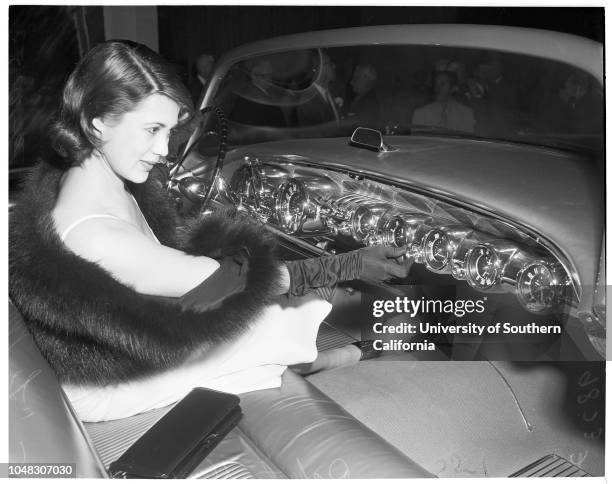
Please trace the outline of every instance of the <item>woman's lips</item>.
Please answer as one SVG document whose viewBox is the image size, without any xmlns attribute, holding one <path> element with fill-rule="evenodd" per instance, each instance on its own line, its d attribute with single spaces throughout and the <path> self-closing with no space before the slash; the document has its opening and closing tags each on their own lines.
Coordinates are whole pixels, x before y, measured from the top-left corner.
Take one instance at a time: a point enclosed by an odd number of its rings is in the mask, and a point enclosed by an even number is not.
<svg viewBox="0 0 612 484">
<path fill-rule="evenodd" d="M 151 162 L 144 160 L 139 160 L 146 166 L 147 166 L 152 169 L 157 163 L 158 162 Z"/>
</svg>

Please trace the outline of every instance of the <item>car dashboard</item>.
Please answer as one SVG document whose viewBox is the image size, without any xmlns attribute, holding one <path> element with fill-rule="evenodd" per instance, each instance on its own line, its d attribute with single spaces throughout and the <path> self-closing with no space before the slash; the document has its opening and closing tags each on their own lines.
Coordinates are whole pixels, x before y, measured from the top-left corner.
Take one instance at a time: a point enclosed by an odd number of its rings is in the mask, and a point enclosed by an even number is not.
<svg viewBox="0 0 612 484">
<path fill-rule="evenodd" d="M 542 239 L 512 224 L 482 213 L 386 182 L 376 181 L 361 174 L 312 166 L 307 161 L 281 156 L 246 156 L 230 176 L 229 185 L 237 200 L 237 206 L 254 218 L 280 231 L 285 237 L 332 253 L 336 253 L 365 246 L 385 245 L 405 248 L 407 256 L 431 274 L 449 276 L 479 293 L 513 295 L 525 311 L 538 315 L 559 312 L 575 304 L 579 295 L 579 287 L 572 279 L 568 261 L 556 255 Z"/>
</svg>

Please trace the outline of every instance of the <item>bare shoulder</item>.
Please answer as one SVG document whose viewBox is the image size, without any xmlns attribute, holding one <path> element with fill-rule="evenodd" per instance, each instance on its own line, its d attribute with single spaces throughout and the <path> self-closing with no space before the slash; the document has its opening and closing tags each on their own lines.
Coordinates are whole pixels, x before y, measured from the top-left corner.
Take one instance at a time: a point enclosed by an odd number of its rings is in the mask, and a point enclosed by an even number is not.
<svg viewBox="0 0 612 484">
<path fill-rule="evenodd" d="M 103 200 L 105 199 L 97 193 L 98 189 L 90 184 L 84 182 L 76 175 L 68 171 L 61 182 L 61 186 L 57 201 L 52 213 L 56 228 L 60 236 L 76 222 L 89 216 L 100 215 L 112 217 L 116 215 Z"/>
<path fill-rule="evenodd" d="M 179 297 L 186 293 L 215 271 L 219 266 L 218 262 L 207 257 L 194 257 L 153 241 L 132 224 L 121 219 L 94 217 L 81 222 L 64 240 L 67 247 L 76 254 L 103 267 L 117 280 L 144 294 Z"/>
<path fill-rule="evenodd" d="M 125 249 L 129 246 L 137 246 L 147 242 L 147 238 L 142 235 L 135 227 L 128 222 L 109 214 L 90 214 L 76 219 L 60 233 L 66 246 L 77 254 L 89 260 L 97 261 L 115 253 L 121 248 Z"/>
</svg>

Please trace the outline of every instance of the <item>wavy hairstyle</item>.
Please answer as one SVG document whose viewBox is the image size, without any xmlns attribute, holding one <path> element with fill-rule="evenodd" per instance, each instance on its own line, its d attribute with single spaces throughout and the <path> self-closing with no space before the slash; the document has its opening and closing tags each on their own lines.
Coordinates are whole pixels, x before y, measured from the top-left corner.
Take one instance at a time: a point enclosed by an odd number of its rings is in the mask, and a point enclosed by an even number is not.
<svg viewBox="0 0 612 484">
<path fill-rule="evenodd" d="M 79 63 L 69 77 L 64 88 L 58 116 L 52 128 L 51 139 L 54 149 L 71 165 L 78 165 L 91 154 L 93 150 L 99 149 L 101 143 L 92 122 L 96 118 L 118 118 L 132 110 L 141 102 L 152 94 L 163 94 L 177 103 L 179 107 L 179 122 L 185 122 L 193 112 L 193 105 L 189 94 L 172 67 L 152 50 L 140 44 L 124 41 L 108 41 L 95 46 Z"/>
</svg>

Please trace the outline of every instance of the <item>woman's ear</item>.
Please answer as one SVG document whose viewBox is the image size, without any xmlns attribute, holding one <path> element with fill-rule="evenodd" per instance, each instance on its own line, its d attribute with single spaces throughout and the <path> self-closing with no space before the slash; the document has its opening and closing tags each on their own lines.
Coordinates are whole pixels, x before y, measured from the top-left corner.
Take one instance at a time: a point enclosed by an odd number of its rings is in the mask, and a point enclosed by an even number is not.
<svg viewBox="0 0 612 484">
<path fill-rule="evenodd" d="M 97 133 L 96 132 L 97 136 L 101 141 L 102 139 L 103 141 L 106 128 L 106 126 L 104 122 L 103 122 L 101 118 L 95 117 L 92 121 L 92 125 L 94 129 Z"/>
</svg>

